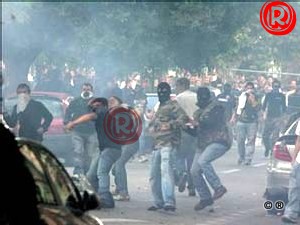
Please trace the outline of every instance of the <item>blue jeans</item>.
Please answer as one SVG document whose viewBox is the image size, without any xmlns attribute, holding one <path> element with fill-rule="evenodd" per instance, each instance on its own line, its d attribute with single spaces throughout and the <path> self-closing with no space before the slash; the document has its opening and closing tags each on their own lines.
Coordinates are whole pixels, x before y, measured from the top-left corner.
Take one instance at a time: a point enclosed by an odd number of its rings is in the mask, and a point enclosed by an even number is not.
<svg viewBox="0 0 300 225">
<path fill-rule="evenodd" d="M 257 124 L 256 122 L 250 123 L 246 123 L 238 121 L 237 124 L 237 140 L 239 159 L 241 161 L 252 161 L 255 150 L 255 143 L 257 131 Z M 247 140 L 247 146 L 246 143 L 246 138 Z"/>
<path fill-rule="evenodd" d="M 300 164 L 296 162 L 293 166 L 292 172 L 290 176 L 289 185 L 289 192 L 288 199 L 289 201 L 285 209 L 285 215 L 286 215 L 291 218 L 296 219 L 297 219 L 298 215 L 298 214 L 300 211 Z"/>
<path fill-rule="evenodd" d="M 204 200 L 211 199 L 212 195 L 206 182 L 203 176 L 204 175 L 206 179 L 212 188 L 216 190 L 222 186 L 221 182 L 212 165 L 211 162 L 219 158 L 223 155 L 228 151 L 228 147 L 224 145 L 217 143 L 213 143 L 208 145 L 202 153 L 196 153 L 194 159 L 191 170 L 192 178 L 193 176 L 194 185 L 201 199 Z"/>
<path fill-rule="evenodd" d="M 193 161 L 195 155 L 196 143 L 196 139 L 192 136 L 184 132 L 182 132 L 181 145 L 176 155 L 176 168 L 179 176 L 182 176 L 185 172 L 187 175 L 187 177 L 188 189 L 193 190 L 194 188 L 193 180 L 190 171 Z"/>
<path fill-rule="evenodd" d="M 114 163 L 118 160 L 121 155 L 121 151 L 120 149 L 110 148 L 106 148 L 99 154 L 98 163 L 96 163 L 96 159 L 93 165 L 90 166 L 92 167 L 87 175 L 87 177 L 93 187 L 94 187 L 96 191 L 97 189 L 101 199 L 104 201 L 107 199 L 109 202 L 110 198 L 110 178 L 109 174 L 111 170 Z"/>
<path fill-rule="evenodd" d="M 175 154 L 174 153 L 174 149 L 171 147 L 162 147 L 152 152 L 151 170 L 150 175 L 150 181 L 151 189 L 154 200 L 154 205 L 158 207 L 171 206 L 176 206 L 175 197 L 175 191 L 174 172 L 173 167 Z"/>
<path fill-rule="evenodd" d="M 128 145 L 124 145 L 122 149 L 122 153 L 120 158 L 117 161 L 114 168 L 115 172 L 115 176 L 116 192 L 122 194 L 128 194 L 127 175 L 125 164 L 126 166 L 126 164 L 133 155 L 138 151 L 139 147 L 139 141 L 136 142 Z"/>
<path fill-rule="evenodd" d="M 81 133 L 76 131 L 72 131 L 71 135 L 73 147 L 74 155 L 74 164 L 75 170 L 79 171 L 83 173 L 87 172 L 90 168 L 90 163 L 94 156 L 95 154 L 96 156 L 99 151 L 98 146 L 98 141 L 96 132 L 89 134 Z"/>
</svg>

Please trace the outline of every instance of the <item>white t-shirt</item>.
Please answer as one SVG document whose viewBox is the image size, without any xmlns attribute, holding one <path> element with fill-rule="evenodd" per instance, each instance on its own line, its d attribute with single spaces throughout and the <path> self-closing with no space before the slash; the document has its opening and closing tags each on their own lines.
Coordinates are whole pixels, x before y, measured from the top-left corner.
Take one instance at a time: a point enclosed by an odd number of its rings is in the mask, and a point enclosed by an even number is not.
<svg viewBox="0 0 300 225">
<path fill-rule="evenodd" d="M 300 121 L 299 119 L 295 133 L 297 136 L 300 136 Z M 299 164 L 300 162 L 300 155 L 298 151 L 298 154 L 296 158 L 296 160 Z"/>
</svg>

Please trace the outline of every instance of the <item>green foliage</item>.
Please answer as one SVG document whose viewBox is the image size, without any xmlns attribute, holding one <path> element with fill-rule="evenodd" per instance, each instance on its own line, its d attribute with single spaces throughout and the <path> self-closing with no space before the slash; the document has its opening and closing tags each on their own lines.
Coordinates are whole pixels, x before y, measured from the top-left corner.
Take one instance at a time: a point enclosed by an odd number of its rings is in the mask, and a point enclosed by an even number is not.
<svg viewBox="0 0 300 225">
<path fill-rule="evenodd" d="M 278 37 L 270 35 L 261 27 L 259 19 L 259 10 L 263 3 L 237 2 L 198 2 L 187 1 L 183 2 L 118 2 L 77 2 L 3 3 L 3 15 L 5 27 L 3 31 L 5 44 L 17 54 L 20 49 L 38 49 L 54 61 L 62 62 L 69 61 L 93 65 L 100 73 L 113 74 L 124 74 L 136 70 L 143 71 L 145 67 L 163 70 L 178 66 L 193 70 L 199 69 L 205 64 L 209 66 L 218 65 L 223 68 L 238 67 L 265 69 L 271 59 L 276 59 L 280 64 L 285 65 L 299 55 L 299 29 L 286 37 Z M 299 4 L 293 7 L 299 12 Z"/>
</svg>

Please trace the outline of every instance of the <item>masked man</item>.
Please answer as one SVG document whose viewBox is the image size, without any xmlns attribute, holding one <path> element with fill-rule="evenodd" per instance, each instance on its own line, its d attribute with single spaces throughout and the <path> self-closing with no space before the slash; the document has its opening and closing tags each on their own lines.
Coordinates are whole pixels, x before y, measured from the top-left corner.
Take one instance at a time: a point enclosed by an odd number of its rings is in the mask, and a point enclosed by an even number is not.
<svg viewBox="0 0 300 225">
<path fill-rule="evenodd" d="M 47 131 L 53 119 L 52 115 L 46 107 L 40 102 L 31 99 L 30 95 L 31 91 L 29 85 L 22 83 L 18 85 L 16 92 L 18 96 L 18 100 L 16 105 L 13 108 L 12 114 L 4 113 L 4 119 L 8 126 L 12 127 L 17 129 L 18 136 L 34 140 L 42 143 L 43 138 L 43 134 Z"/>
<path fill-rule="evenodd" d="M 94 123 L 92 121 L 88 121 L 81 124 L 75 127 L 71 132 L 72 136 L 72 141 L 74 153 L 74 162 L 75 166 L 74 173 L 77 174 L 84 174 L 88 172 L 91 160 L 94 156 L 98 154 L 98 149 L 97 151 L 98 144 L 96 132 L 94 127 Z M 90 113 L 91 110 L 88 105 L 89 101 L 93 98 L 93 86 L 89 83 L 84 83 L 81 89 L 81 93 L 80 97 L 75 98 L 70 104 L 66 110 L 64 122 L 66 124 L 76 119 L 85 114 Z"/>
<path fill-rule="evenodd" d="M 193 207 L 197 211 L 213 205 L 214 201 L 222 197 L 227 191 L 225 187 L 222 184 L 211 163 L 222 156 L 231 148 L 232 142 L 232 134 L 226 122 L 226 116 L 224 107 L 218 101 L 213 99 L 209 90 L 207 87 L 199 87 L 197 94 L 197 104 L 199 108 L 194 114 L 194 120 L 192 129 L 197 139 L 197 148 L 191 170 L 192 177 L 196 189 L 200 197 L 200 202 Z M 207 181 L 214 190 L 214 195 L 212 195 L 207 184 Z M 205 175 L 206 181 L 204 178 Z"/>
<path fill-rule="evenodd" d="M 176 208 L 175 203 L 175 195 L 174 191 L 175 187 L 174 178 L 174 167 L 176 150 L 179 146 L 181 137 L 181 127 L 184 127 L 188 121 L 188 117 L 185 112 L 176 101 L 170 101 L 171 88 L 169 84 L 165 82 L 161 82 L 158 86 L 157 91 L 160 104 L 156 113 L 149 124 L 149 133 L 154 137 L 154 150 L 152 154 L 152 162 L 151 167 L 150 182 L 152 193 L 154 200 L 154 205 L 147 209 L 150 211 L 155 211 L 162 208 L 167 211 L 175 211 Z"/>
<path fill-rule="evenodd" d="M 264 113 L 264 116 L 263 116 L 265 123 L 263 135 L 263 141 L 265 148 L 265 157 L 268 157 L 269 153 L 272 149 L 274 143 L 279 136 L 280 129 L 280 125 L 276 126 L 276 121 L 279 121 L 280 117 L 282 117 L 286 111 L 286 101 L 284 94 L 280 92 L 280 83 L 278 80 L 274 80 L 272 84 L 272 91 L 266 94 L 265 99 L 262 106 L 262 109 Z"/>
<path fill-rule="evenodd" d="M 237 135 L 238 155 L 239 153 L 238 165 L 251 165 L 252 161 L 255 151 L 255 145 L 256 137 L 258 126 L 258 120 L 259 116 L 260 106 L 255 90 L 254 84 L 251 82 L 247 82 L 245 86 L 245 91 L 239 96 L 237 109 L 231 121 L 233 124 L 237 119 L 236 127 Z"/>
</svg>

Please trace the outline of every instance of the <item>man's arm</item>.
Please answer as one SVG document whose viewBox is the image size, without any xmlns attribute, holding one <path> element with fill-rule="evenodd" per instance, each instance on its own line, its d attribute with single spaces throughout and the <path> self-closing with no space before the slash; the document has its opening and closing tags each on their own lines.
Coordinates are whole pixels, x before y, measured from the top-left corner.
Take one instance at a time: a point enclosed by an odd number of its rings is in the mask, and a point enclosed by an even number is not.
<svg viewBox="0 0 300 225">
<path fill-rule="evenodd" d="M 189 122 L 189 118 L 185 111 L 178 105 L 180 104 L 176 104 L 175 110 L 174 114 L 175 113 L 177 118 L 176 119 L 176 123 L 183 128 L 187 127 L 186 126 L 186 122 L 187 123 Z"/>
<path fill-rule="evenodd" d="M 267 104 L 269 100 L 269 94 L 267 94 L 266 93 L 265 98 L 262 105 L 262 110 L 265 111 L 267 106 Z"/>
<path fill-rule="evenodd" d="M 295 146 L 294 154 L 293 154 L 292 158 L 292 162 L 293 164 L 296 160 L 298 154 L 300 154 L 299 151 L 300 153 L 300 135 L 298 135 L 296 139 Z"/>
<path fill-rule="evenodd" d="M 46 130 L 47 131 L 53 119 L 53 116 L 47 108 L 41 103 L 41 108 L 40 110 L 42 114 L 42 116 L 44 120 L 43 125 L 42 123 L 42 127 L 45 133 Z"/>
<path fill-rule="evenodd" d="M 3 116 L 5 121 L 6 122 L 8 126 L 12 128 L 16 126 L 18 119 L 17 111 L 17 107 L 16 104 L 13 108 L 13 110 L 11 116 L 8 112 L 4 112 Z"/>
<path fill-rule="evenodd" d="M 72 119 L 72 115 L 75 101 L 74 103 L 74 99 L 73 102 L 72 100 L 66 109 L 65 115 L 64 118 L 64 123 L 65 125 L 71 121 Z"/>
<path fill-rule="evenodd" d="M 282 107 L 284 114 L 286 112 L 287 108 L 286 98 L 283 94 L 282 97 Z"/>
<path fill-rule="evenodd" d="M 75 126 L 79 124 L 93 120 L 95 120 L 97 118 L 97 114 L 93 112 L 91 113 L 90 113 L 83 115 L 79 117 L 73 121 L 70 122 L 64 127 L 68 130 L 70 130 L 74 128 L 74 126 Z"/>
</svg>

